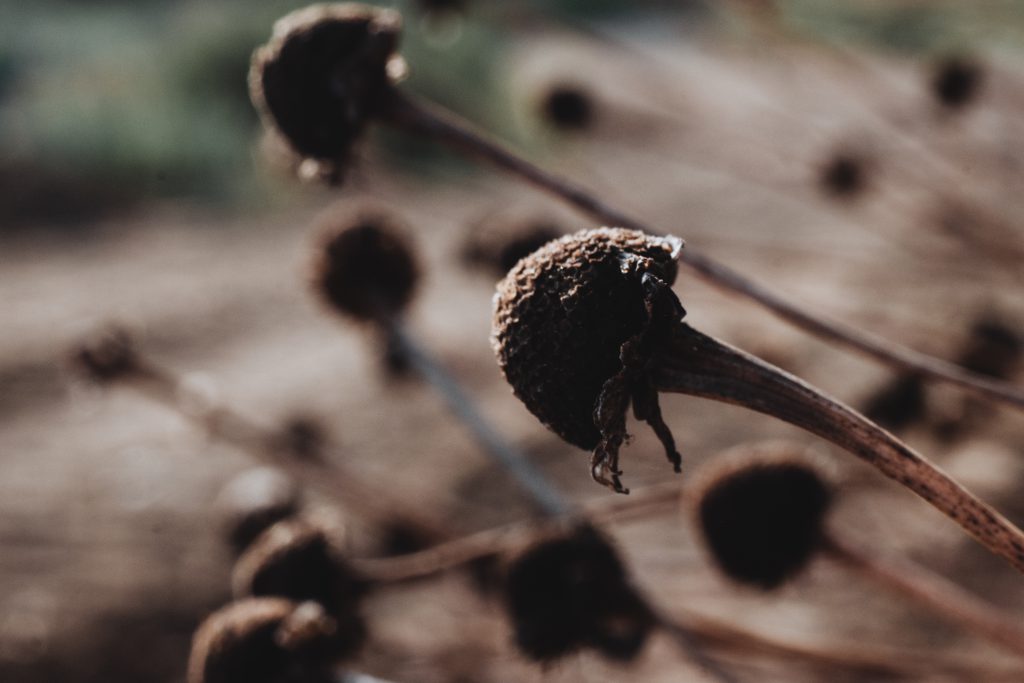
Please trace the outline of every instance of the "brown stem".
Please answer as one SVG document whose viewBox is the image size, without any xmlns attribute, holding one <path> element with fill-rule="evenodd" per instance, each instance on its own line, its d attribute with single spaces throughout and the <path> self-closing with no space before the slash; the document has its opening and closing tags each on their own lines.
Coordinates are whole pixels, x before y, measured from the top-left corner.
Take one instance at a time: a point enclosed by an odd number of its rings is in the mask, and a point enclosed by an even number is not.
<svg viewBox="0 0 1024 683">
<path fill-rule="evenodd" d="M 136 354 L 131 371 L 121 379 L 121 384 L 174 411 L 197 424 L 212 437 L 235 446 L 259 460 L 284 469 L 306 484 L 323 492 L 348 510 L 374 524 L 383 525 L 398 523 L 407 524 L 435 542 L 451 536 L 446 524 L 423 510 L 414 509 L 382 487 L 365 481 L 342 464 L 340 458 L 328 451 L 319 458 L 283 457 L 276 446 L 278 440 L 275 433 L 258 425 L 230 408 L 222 406 L 198 411 L 186 409 L 181 400 L 181 381 L 171 372 Z"/>
<path fill-rule="evenodd" d="M 739 405 L 777 418 L 809 431 L 852 453 L 911 490 L 948 516 L 990 551 L 1006 559 L 1019 571 L 1024 572 L 1024 533 L 992 508 L 975 497 L 947 475 L 899 440 L 852 409 L 834 400 L 795 377 L 763 361 L 679 323 L 668 346 L 652 360 L 652 380 L 657 390 L 692 395 Z"/>
<path fill-rule="evenodd" d="M 689 247 L 681 253 L 679 260 L 713 285 L 756 302 L 787 322 L 815 336 L 837 343 L 890 366 L 954 385 L 976 395 L 1024 410 L 1024 389 L 968 371 L 960 367 L 806 311 L 721 263 Z M 395 90 L 385 116 L 386 121 L 398 127 L 427 136 L 517 176 L 534 186 L 565 201 L 584 213 L 610 226 L 628 228 L 654 234 L 664 233 L 602 201 L 588 190 L 568 180 L 538 167 L 494 141 L 474 131 L 471 125 L 449 113 Z"/>
<path fill-rule="evenodd" d="M 903 595 L 955 623 L 967 626 L 971 631 L 1020 655 L 1024 652 L 1024 631 L 1019 622 L 950 581 L 909 561 L 892 558 L 882 559 L 867 550 L 855 548 L 845 541 L 832 536 L 826 539 L 825 551 L 834 560 Z"/>
</svg>

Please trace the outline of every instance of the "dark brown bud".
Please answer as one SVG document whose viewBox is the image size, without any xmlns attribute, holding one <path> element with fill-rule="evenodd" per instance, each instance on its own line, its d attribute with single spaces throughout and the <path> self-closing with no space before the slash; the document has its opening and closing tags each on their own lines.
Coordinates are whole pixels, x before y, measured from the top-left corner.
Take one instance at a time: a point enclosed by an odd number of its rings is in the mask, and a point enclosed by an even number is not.
<svg viewBox="0 0 1024 683">
<path fill-rule="evenodd" d="M 92 339 L 83 343 L 72 350 L 70 359 L 74 369 L 89 379 L 100 384 L 107 384 L 129 376 L 139 369 L 139 360 L 135 351 L 132 337 L 122 328 L 111 328 L 102 332 Z"/>
<path fill-rule="evenodd" d="M 984 73 L 980 64 L 963 57 L 951 57 L 940 62 L 936 67 L 932 80 L 932 92 L 937 102 L 948 109 L 959 109 L 969 104 L 977 95 L 983 82 Z"/>
<path fill-rule="evenodd" d="M 296 683 L 300 681 L 329 680 L 325 675 L 344 654 L 338 650 L 337 625 L 316 603 L 298 603 L 276 598 L 260 598 L 237 601 L 215 612 L 201 624 L 194 637 L 188 665 L 188 683 Z"/>
<path fill-rule="evenodd" d="M 325 238 L 317 252 L 313 270 L 313 285 L 324 300 L 342 314 L 361 320 L 373 320 L 400 313 L 412 299 L 419 276 L 419 268 L 403 228 L 390 219 L 380 215 L 363 214 L 355 216 L 341 216 L 329 220 Z"/>
<path fill-rule="evenodd" d="M 352 571 L 343 557 L 335 539 L 336 534 L 324 524 L 300 519 L 280 521 L 262 534 L 239 559 L 233 571 L 232 584 L 235 597 L 256 596 L 271 596 L 287 598 L 296 601 L 313 601 L 321 605 L 336 620 L 338 646 L 346 653 L 355 651 L 365 640 L 365 626 L 359 612 L 359 605 L 368 585 Z"/>
<path fill-rule="evenodd" d="M 284 473 L 272 467 L 260 466 L 243 471 L 230 480 L 218 494 L 216 504 L 223 516 L 226 538 L 235 552 L 241 552 L 261 534 L 275 523 L 293 516 L 297 513 L 300 503 L 300 494 L 298 485 Z"/>
<path fill-rule="evenodd" d="M 509 568 L 505 586 L 505 603 L 515 629 L 516 642 L 523 653 L 534 660 L 547 661 L 557 659 L 583 647 L 592 648 L 613 659 L 630 660 L 639 653 L 655 623 L 650 611 L 629 583 L 624 566 L 610 543 L 593 528 L 580 528 L 565 537 L 543 542 L 527 550 Z"/>
<path fill-rule="evenodd" d="M 825 516 L 832 500 L 832 491 L 825 478 L 810 461 L 793 454 L 794 448 L 747 452 L 710 464 L 705 472 L 700 473 L 693 497 L 697 522 L 702 537 L 718 567 L 733 580 L 771 590 L 800 572 L 823 545 Z"/>
<path fill-rule="evenodd" d="M 569 131 L 580 131 L 589 128 L 593 122 L 595 114 L 592 97 L 580 86 L 564 83 L 551 86 L 544 96 L 541 105 L 541 111 L 546 121 L 558 129 Z"/>
<path fill-rule="evenodd" d="M 491 339 L 500 365 L 514 392 L 532 413 L 565 440 L 581 448 L 594 449 L 593 474 L 597 480 L 618 489 L 617 451 L 625 438 L 625 414 L 631 400 L 637 417 L 650 423 L 664 443 L 666 451 L 678 471 L 680 461 L 669 432 L 662 421 L 655 392 L 646 373 L 652 349 L 685 313 L 670 288 L 677 274 L 676 258 L 683 241 L 673 237 L 653 237 L 636 231 L 605 228 L 573 234 L 550 243 L 519 262 L 498 286 Z"/>
<path fill-rule="evenodd" d="M 405 68 L 401 60 L 395 53 L 401 33 L 401 16 L 395 11 L 353 3 L 313 5 L 288 14 L 276 23 L 270 41 L 254 53 L 249 76 L 250 96 L 267 124 L 275 126 L 298 154 L 330 165 L 344 167 L 352 148 L 370 120 L 385 106 L 392 83 Z"/>
</svg>

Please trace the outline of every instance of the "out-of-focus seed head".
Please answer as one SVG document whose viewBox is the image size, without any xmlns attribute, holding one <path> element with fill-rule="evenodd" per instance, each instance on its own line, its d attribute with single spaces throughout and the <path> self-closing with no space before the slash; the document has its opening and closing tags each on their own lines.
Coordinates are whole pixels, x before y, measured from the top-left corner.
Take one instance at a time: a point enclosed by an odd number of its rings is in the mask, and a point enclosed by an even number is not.
<svg viewBox="0 0 1024 683">
<path fill-rule="evenodd" d="M 702 537 L 718 567 L 733 580 L 768 590 L 778 586 L 801 571 L 822 545 L 824 538 L 824 521 L 832 499 L 832 490 L 826 479 L 810 460 L 799 456 L 796 450 L 759 451 L 755 450 L 709 464 L 705 472 L 700 473 L 693 498 L 697 523 Z"/>
<path fill-rule="evenodd" d="M 670 458 L 678 469 L 678 456 L 657 409 L 657 397 L 645 375 L 652 351 L 685 313 L 669 287 L 677 275 L 677 257 L 683 241 L 672 237 L 656 237 L 625 229 L 605 228 L 575 233 L 552 242 L 520 261 L 498 285 L 491 339 L 500 365 L 515 394 L 535 416 L 569 443 L 594 451 L 595 460 L 609 463 L 614 476 L 618 447 L 625 438 L 625 414 L 631 399 L 637 416 L 651 423 L 662 438 Z M 595 468 L 595 478 L 620 490 L 616 480 L 611 483 L 599 477 Z"/>
<path fill-rule="evenodd" d="M 294 516 L 298 511 L 300 504 L 300 491 L 296 482 L 279 470 L 265 465 L 248 469 L 235 476 L 221 490 L 215 503 L 224 520 L 225 535 L 231 547 L 237 552 L 241 552 L 267 529 L 277 522 Z"/>
<path fill-rule="evenodd" d="M 238 601 L 215 612 L 202 623 L 194 636 L 188 666 L 188 683 L 296 683 L 300 681 L 327 680 L 325 673 L 346 654 L 339 648 L 337 624 L 315 603 L 298 604 L 288 600 L 275 598 L 257 598 Z"/>
<path fill-rule="evenodd" d="M 569 131 L 580 131 L 588 129 L 593 123 L 595 116 L 595 107 L 592 96 L 580 86 L 566 83 L 562 83 L 550 87 L 544 95 L 541 104 L 541 112 L 545 120 L 553 126 L 559 129 Z"/>
<path fill-rule="evenodd" d="M 920 376 L 913 374 L 899 376 L 883 386 L 866 400 L 863 411 L 866 417 L 889 430 L 895 432 L 900 431 L 922 420 L 926 416 L 927 405 L 924 382 Z"/>
<path fill-rule="evenodd" d="M 624 566 L 609 541 L 591 528 L 583 528 L 563 537 L 542 542 L 527 550 L 510 565 L 506 578 L 504 596 L 506 607 L 514 626 L 517 645 L 526 656 L 539 661 L 551 661 L 584 647 L 596 649 L 612 659 L 629 660 L 638 654 L 653 626 L 653 616 L 629 584 Z"/>
<path fill-rule="evenodd" d="M 981 88 L 984 78 L 984 71 L 979 63 L 964 57 L 951 57 L 943 60 L 936 65 L 931 84 L 934 97 L 939 104 L 951 110 L 963 108 L 974 100 Z"/>
<path fill-rule="evenodd" d="M 859 156 L 846 152 L 842 152 L 833 156 L 822 168 L 820 174 L 820 186 L 828 194 L 836 198 L 849 199 L 859 195 L 867 188 L 867 165 L 864 159 Z"/>
<path fill-rule="evenodd" d="M 347 652 L 355 651 L 365 640 L 365 626 L 359 612 L 359 605 L 368 585 L 353 572 L 343 558 L 334 537 L 334 532 L 323 524 L 301 519 L 280 521 L 263 533 L 237 561 L 232 576 L 233 591 L 236 597 L 265 596 L 283 597 L 296 601 L 313 601 L 321 605 L 336 620 L 339 645 L 344 644 Z"/>
<path fill-rule="evenodd" d="M 503 276 L 521 260 L 549 242 L 563 236 L 564 232 L 551 222 L 542 220 L 534 220 L 510 225 L 476 225 L 462 250 L 462 255 L 467 263 L 485 268 L 499 276 Z"/>
<path fill-rule="evenodd" d="M 1020 366 L 1024 356 L 1024 338 L 1021 333 L 999 320 L 992 318 L 983 318 L 976 321 L 972 327 L 969 338 L 957 359 L 958 364 L 971 371 L 999 379 L 1009 379 Z"/>
<path fill-rule="evenodd" d="M 377 214 L 363 213 L 355 215 L 338 215 L 325 222 L 325 236 L 316 254 L 313 270 L 313 285 L 322 298 L 338 312 L 358 320 L 371 321 L 400 313 L 412 299 L 419 276 L 419 267 L 404 228 L 388 217 Z"/>
<path fill-rule="evenodd" d="M 108 384 L 129 376 L 139 369 L 139 361 L 132 338 L 124 329 L 115 327 L 102 331 L 93 338 L 82 343 L 71 351 L 70 360 L 74 369 L 85 377 L 99 384 Z"/>
<path fill-rule="evenodd" d="M 401 31 L 401 17 L 396 11 L 352 3 L 310 5 L 286 15 L 275 24 L 270 41 L 254 52 L 249 77 L 251 98 L 267 124 L 276 127 L 298 155 L 320 162 L 328 167 L 344 167 L 356 142 L 371 119 L 382 111 L 394 80 L 404 71 L 404 64 L 396 53 Z"/>
</svg>

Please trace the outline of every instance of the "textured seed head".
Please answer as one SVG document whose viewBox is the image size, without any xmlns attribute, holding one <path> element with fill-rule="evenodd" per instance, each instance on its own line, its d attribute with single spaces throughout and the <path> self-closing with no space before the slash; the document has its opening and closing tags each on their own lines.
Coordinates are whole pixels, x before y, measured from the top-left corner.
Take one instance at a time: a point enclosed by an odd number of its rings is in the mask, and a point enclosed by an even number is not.
<svg viewBox="0 0 1024 683">
<path fill-rule="evenodd" d="M 346 653 L 354 652 L 365 640 L 365 626 L 359 612 L 359 605 L 367 587 L 364 581 L 355 575 L 343 558 L 333 537 L 338 535 L 324 524 L 301 519 L 280 521 L 262 534 L 237 561 L 232 577 L 233 591 L 236 597 L 265 596 L 281 597 L 296 601 L 313 601 L 321 605 L 337 624 L 337 646 Z"/>
<path fill-rule="evenodd" d="M 593 122 L 595 114 L 592 98 L 582 87 L 570 84 L 559 84 L 551 87 L 545 94 L 541 106 L 543 116 L 550 124 L 559 129 L 580 131 L 589 128 Z"/>
<path fill-rule="evenodd" d="M 516 642 L 525 655 L 539 661 L 551 661 L 584 647 L 593 648 L 612 658 L 624 660 L 633 659 L 642 647 L 653 625 L 652 615 L 629 584 L 623 564 L 611 544 L 592 528 L 583 528 L 561 538 L 542 542 L 527 550 L 509 567 L 504 590 L 505 604 L 515 629 Z"/>
<path fill-rule="evenodd" d="M 268 528 L 277 522 L 296 515 L 300 504 L 300 494 L 298 485 L 282 472 L 272 467 L 261 466 L 248 469 L 237 475 L 226 484 L 217 496 L 216 505 L 220 510 L 223 518 L 226 538 L 233 549 L 240 553 Z"/>
<path fill-rule="evenodd" d="M 961 57 L 952 57 L 944 60 L 937 65 L 932 80 L 932 92 L 937 101 L 943 106 L 949 109 L 956 109 L 961 108 L 971 103 L 978 93 L 983 82 L 984 74 L 981 65 L 971 60 Z"/>
<path fill-rule="evenodd" d="M 298 604 L 285 599 L 271 598 L 256 598 L 237 601 L 215 612 L 202 623 L 194 636 L 188 666 L 188 683 L 290 683 L 325 680 L 332 664 L 345 654 L 338 649 L 337 624 L 315 603 Z"/>
<path fill-rule="evenodd" d="M 824 477 L 812 463 L 783 449 L 775 452 L 755 451 L 712 464 L 696 485 L 696 519 L 703 539 L 720 569 L 733 580 L 766 589 L 774 588 L 798 573 L 822 546 L 824 520 L 832 499 L 831 488 Z"/>
<path fill-rule="evenodd" d="M 130 335 L 122 328 L 110 328 L 72 350 L 70 359 L 74 369 L 89 379 L 100 384 L 108 384 L 130 375 L 139 368 L 139 361 Z"/>
<path fill-rule="evenodd" d="M 249 76 L 251 98 L 267 124 L 275 127 L 299 155 L 343 168 L 350 155 L 352 147 L 370 120 L 382 110 L 393 80 L 405 67 L 395 53 L 401 33 L 401 17 L 397 12 L 354 3 L 313 5 L 290 13 L 276 23 L 270 41 L 254 53 Z"/>
<path fill-rule="evenodd" d="M 677 273 L 676 257 L 683 241 L 672 237 L 656 237 L 630 230 L 603 228 L 573 234 L 551 242 L 518 263 L 498 286 L 491 340 L 500 366 L 516 395 L 536 417 L 567 441 L 583 449 L 597 449 L 610 440 L 616 451 L 624 436 L 624 416 L 631 395 L 637 409 L 637 392 L 646 384 L 642 381 L 649 350 L 647 344 L 663 325 L 677 323 L 684 313 L 669 288 Z M 618 406 L 610 417 L 599 414 L 599 403 Z"/>
<path fill-rule="evenodd" d="M 391 219 L 377 214 L 364 213 L 356 215 L 338 215 L 326 220 L 325 237 L 316 254 L 313 270 L 313 285 L 325 301 L 342 314 L 361 320 L 373 320 L 401 312 L 413 297 L 420 272 L 412 248 L 405 235 L 405 230 Z"/>
</svg>

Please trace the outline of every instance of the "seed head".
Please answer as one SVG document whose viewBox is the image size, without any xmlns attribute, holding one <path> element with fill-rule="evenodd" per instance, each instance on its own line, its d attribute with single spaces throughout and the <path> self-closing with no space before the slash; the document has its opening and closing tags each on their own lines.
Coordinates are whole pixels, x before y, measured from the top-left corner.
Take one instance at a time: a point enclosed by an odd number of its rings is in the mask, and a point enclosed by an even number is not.
<svg viewBox="0 0 1024 683">
<path fill-rule="evenodd" d="M 389 218 L 374 213 L 336 218 L 330 221 L 323 242 L 317 252 L 313 270 L 314 287 L 326 302 L 343 314 L 359 320 L 369 321 L 400 313 L 412 299 L 419 276 L 419 268 L 411 247 L 405 236 L 405 230 Z"/>
<path fill-rule="evenodd" d="M 939 104 L 951 110 L 961 108 L 969 104 L 977 95 L 983 82 L 984 74 L 982 67 L 978 63 L 963 57 L 952 57 L 944 60 L 937 65 L 932 80 L 932 92 Z"/>
<path fill-rule="evenodd" d="M 275 24 L 270 41 L 254 52 L 249 77 L 251 98 L 267 124 L 276 127 L 298 154 L 329 166 L 344 167 L 353 146 L 371 119 L 385 107 L 393 80 L 404 70 L 403 61 L 395 53 L 401 33 L 401 16 L 395 11 L 353 3 L 311 5 L 286 15 Z"/>
<path fill-rule="evenodd" d="M 637 231 L 605 228 L 575 233 L 552 242 L 520 261 L 498 285 L 491 339 L 501 368 L 516 395 L 536 417 L 569 443 L 594 451 L 593 474 L 598 480 L 619 490 L 616 454 L 625 437 L 625 414 L 631 400 L 638 418 L 648 421 L 663 440 L 668 456 L 678 470 L 680 460 L 658 410 L 657 395 L 647 378 L 647 367 L 652 351 L 685 313 L 669 287 L 678 273 L 676 259 L 683 241 L 672 237 L 653 237 Z"/>
<path fill-rule="evenodd" d="M 559 84 L 550 88 L 544 96 L 542 103 L 542 113 L 545 119 L 556 128 L 564 130 L 580 131 L 589 128 L 593 122 L 594 116 L 594 105 L 591 97 L 582 87 L 571 84 Z"/>
<path fill-rule="evenodd" d="M 864 160 L 858 156 L 846 152 L 836 154 L 821 170 L 820 181 L 822 189 L 828 194 L 838 198 L 851 198 L 857 196 L 867 187 L 867 174 Z"/>
<path fill-rule="evenodd" d="M 867 399 L 863 409 L 864 416 L 893 432 L 898 432 L 921 420 L 925 417 L 927 406 L 924 382 L 920 376 L 915 374 L 899 375 Z"/>
<path fill-rule="evenodd" d="M 557 659 L 583 647 L 593 648 L 614 659 L 629 660 L 638 654 L 653 626 L 653 617 L 641 599 L 629 584 L 623 564 L 611 544 L 592 528 L 581 528 L 564 537 L 543 542 L 529 549 L 510 566 L 505 585 L 505 603 L 515 629 L 516 642 L 523 653 L 534 660 L 547 661 Z"/>
<path fill-rule="evenodd" d="M 565 232 L 550 222 L 541 220 L 500 226 L 476 226 L 463 250 L 463 257 L 468 263 L 484 267 L 502 277 L 522 259 L 549 242 L 561 237 Z"/>
<path fill-rule="evenodd" d="M 338 647 L 337 623 L 314 603 L 298 603 L 276 598 L 258 598 L 238 601 L 215 612 L 202 623 L 194 636 L 188 666 L 188 683 L 296 683 L 303 681 L 330 680 L 323 677 L 344 654 Z"/>
<path fill-rule="evenodd" d="M 999 320 L 992 318 L 981 318 L 974 323 L 968 340 L 957 359 L 957 363 L 971 371 L 999 379 L 1009 379 L 1024 360 L 1024 338 L 1021 333 Z"/>
<path fill-rule="evenodd" d="M 300 504 L 300 491 L 296 483 L 282 472 L 272 467 L 261 466 L 248 469 L 237 475 L 227 483 L 217 496 L 216 506 L 222 511 L 226 538 L 233 549 L 237 552 L 243 551 L 264 531 L 277 522 L 296 515 Z"/>
<path fill-rule="evenodd" d="M 74 368 L 85 377 L 99 384 L 108 384 L 128 376 L 139 369 L 139 360 L 135 350 L 133 340 L 123 328 L 114 327 L 106 330 L 72 350 L 70 359 Z"/>
<path fill-rule="evenodd" d="M 796 575 L 820 548 L 824 537 L 823 525 L 832 497 L 831 488 L 818 470 L 808 461 L 785 452 L 765 453 L 756 451 L 722 463 L 713 464 L 696 486 L 696 517 L 702 537 L 720 569 L 733 580 L 770 590 Z"/>
<path fill-rule="evenodd" d="M 358 612 L 360 602 L 367 589 L 366 582 L 356 576 L 342 557 L 331 530 L 323 525 L 300 519 L 280 521 L 262 534 L 239 559 L 235 566 L 232 577 L 233 591 L 236 597 L 255 596 L 283 597 L 296 601 L 313 601 L 321 605 L 336 620 L 338 646 L 343 646 L 346 653 L 355 651 L 365 639 L 365 626 Z"/>
</svg>

